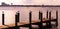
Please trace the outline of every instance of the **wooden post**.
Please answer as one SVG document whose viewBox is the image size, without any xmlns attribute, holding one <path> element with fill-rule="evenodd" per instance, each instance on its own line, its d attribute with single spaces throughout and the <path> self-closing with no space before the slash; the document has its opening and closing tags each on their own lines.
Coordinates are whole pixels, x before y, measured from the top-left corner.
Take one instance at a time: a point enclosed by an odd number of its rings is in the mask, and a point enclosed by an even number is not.
<svg viewBox="0 0 60 29">
<path fill-rule="evenodd" d="M 46 17 L 48 19 L 48 12 L 47 10 Z M 46 23 L 46 27 L 48 27 L 48 21 Z"/>
<path fill-rule="evenodd" d="M 39 20 L 41 17 L 41 15 L 40 17 L 41 13 L 39 10 Z"/>
<path fill-rule="evenodd" d="M 29 17 L 29 23 L 30 21 L 29 29 L 32 29 L 31 23 L 32 17 L 32 12 L 30 10 Z"/>
<path fill-rule="evenodd" d="M 56 28 L 58 25 L 58 11 L 56 11 Z"/>
<path fill-rule="evenodd" d="M 51 21 L 51 10 L 49 13 L 49 28 L 52 28 Z"/>
<path fill-rule="evenodd" d="M 48 19 L 48 10 L 46 16 Z"/>
<path fill-rule="evenodd" d="M 2 13 L 2 25 L 4 25 L 4 10 Z"/>
<path fill-rule="evenodd" d="M 40 21 L 39 25 L 39 29 L 43 29 L 43 22 L 42 24 L 43 20 L 42 22 L 43 15 L 42 17 L 43 14 L 40 12 L 39 11 L 39 16 L 41 21 Z"/>
<path fill-rule="evenodd" d="M 20 15 L 19 11 L 18 12 L 17 11 L 15 15 L 15 19 L 16 25 L 19 21 L 19 15 Z"/>
<path fill-rule="evenodd" d="M 16 12 L 15 17 L 15 25 L 14 29 L 20 29 L 17 25 L 18 22 L 17 21 L 18 16 Z"/>
<path fill-rule="evenodd" d="M 40 22 L 41 28 L 43 28 L 43 24 L 42 21 L 43 23 L 42 17 L 43 19 L 43 14 L 41 12 L 41 24 Z"/>
<path fill-rule="evenodd" d="M 17 27 L 17 12 L 15 15 L 15 24 Z"/>
<path fill-rule="evenodd" d="M 19 18 L 20 14 L 18 10 L 17 15 L 17 22 L 19 22 Z"/>
</svg>

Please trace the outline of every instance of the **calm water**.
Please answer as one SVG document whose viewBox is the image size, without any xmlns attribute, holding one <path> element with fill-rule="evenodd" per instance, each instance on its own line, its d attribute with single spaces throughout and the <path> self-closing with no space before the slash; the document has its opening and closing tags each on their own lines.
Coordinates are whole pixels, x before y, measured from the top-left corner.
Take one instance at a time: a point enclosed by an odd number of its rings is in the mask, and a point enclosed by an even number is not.
<svg viewBox="0 0 60 29">
<path fill-rule="evenodd" d="M 35 7 L 35 8 L 34 7 L 31 7 L 30 8 L 29 7 L 27 8 L 27 7 L 25 7 L 23 8 L 22 6 L 21 8 L 18 8 L 18 10 L 17 10 L 17 8 L 13 8 L 14 10 L 11 10 L 8 8 L 8 9 L 7 8 L 3 8 L 8 10 L 0 10 L 0 25 L 2 25 L 2 21 L 1 21 L 2 20 L 2 15 L 1 14 L 2 14 L 2 11 L 4 11 L 4 14 L 5 14 L 5 24 L 11 24 L 11 23 L 15 23 L 15 15 L 17 11 L 20 11 L 20 23 L 22 20 L 23 22 L 27 20 L 29 20 L 29 12 L 32 11 L 32 20 L 37 20 L 39 18 L 39 14 L 37 13 L 40 11 L 43 13 L 43 18 L 46 18 L 46 11 L 48 10 L 48 11 L 52 11 L 52 18 L 57 18 L 55 17 L 55 12 L 56 12 L 56 10 L 58 10 L 58 13 L 59 13 L 58 16 L 59 18 L 58 18 L 58 24 L 59 26 L 58 26 L 58 29 L 60 28 L 60 10 L 59 10 L 60 8 L 55 8 L 53 9 L 53 8 L 39 8 L 39 7 L 37 8 Z M 25 27 L 23 28 L 21 27 L 22 29 L 25 29 Z M 27 27 L 26 29 L 28 29 Z M 35 26 L 38 27 L 38 26 Z M 9 10 L 8 9 L 9 9 Z"/>
</svg>

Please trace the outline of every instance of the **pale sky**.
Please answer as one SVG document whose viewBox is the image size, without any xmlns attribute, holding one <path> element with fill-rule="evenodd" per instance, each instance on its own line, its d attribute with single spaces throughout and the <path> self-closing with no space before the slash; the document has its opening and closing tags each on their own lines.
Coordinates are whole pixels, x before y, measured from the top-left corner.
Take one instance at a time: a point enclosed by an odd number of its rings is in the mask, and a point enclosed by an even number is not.
<svg viewBox="0 0 60 29">
<path fill-rule="evenodd" d="M 11 4 L 12 3 L 16 5 L 43 5 L 41 4 L 48 5 L 60 5 L 60 0 L 0 0 L 0 5 L 1 3 L 2 2 L 6 2 L 4 3 Z"/>
</svg>

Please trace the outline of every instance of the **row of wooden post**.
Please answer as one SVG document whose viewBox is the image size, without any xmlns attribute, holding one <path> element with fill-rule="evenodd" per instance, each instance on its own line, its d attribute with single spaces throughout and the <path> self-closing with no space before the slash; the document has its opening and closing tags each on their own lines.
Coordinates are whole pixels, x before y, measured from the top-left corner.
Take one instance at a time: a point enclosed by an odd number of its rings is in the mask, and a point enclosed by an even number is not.
<svg viewBox="0 0 60 29">
<path fill-rule="evenodd" d="M 15 26 L 16 24 L 15 28 L 17 29 L 18 28 L 19 29 L 18 25 L 17 27 L 17 22 L 19 22 L 19 18 L 20 14 L 19 12 L 20 11 L 16 12 L 15 17 Z M 43 13 L 39 11 L 39 18 L 41 21 L 39 25 L 40 29 L 44 28 L 43 27 L 43 23 L 41 22 L 43 22 L 42 17 L 43 19 Z M 29 29 L 32 29 L 32 25 L 31 27 L 32 23 L 31 25 L 32 20 L 31 22 L 32 18 L 32 11 L 30 11 L 29 14 L 29 20 L 30 24 L 29 25 Z M 51 28 L 52 27 L 51 22 L 51 10 L 49 13 L 49 20 L 50 21 L 46 22 L 46 25 L 50 27 Z M 56 26 L 58 26 L 58 11 L 56 11 Z M 2 25 L 6 25 L 4 23 L 4 11 L 2 14 Z M 48 12 L 47 10 L 46 18 L 48 18 Z"/>
<path fill-rule="evenodd" d="M 48 16 L 48 10 L 46 15 L 47 19 L 48 19 L 50 20 L 46 22 L 47 27 L 52 28 L 51 19 L 52 21 L 51 16 L 51 10 L 49 13 L 49 19 Z M 40 28 L 38 29 L 42 29 L 43 27 L 43 19 L 42 21 L 43 16 L 42 12 L 39 11 L 39 19 L 41 20 L 39 26 Z M 56 22 L 55 20 L 56 24 L 56 28 L 58 25 L 58 11 L 56 11 Z M 30 13 L 29 17 L 30 15 L 29 22 L 30 20 L 30 25 L 31 25 L 31 20 L 32 16 L 31 18 L 32 12 L 30 11 L 29 15 Z M 33 27 L 30 26 L 30 28 L 31 29 Z"/>
</svg>

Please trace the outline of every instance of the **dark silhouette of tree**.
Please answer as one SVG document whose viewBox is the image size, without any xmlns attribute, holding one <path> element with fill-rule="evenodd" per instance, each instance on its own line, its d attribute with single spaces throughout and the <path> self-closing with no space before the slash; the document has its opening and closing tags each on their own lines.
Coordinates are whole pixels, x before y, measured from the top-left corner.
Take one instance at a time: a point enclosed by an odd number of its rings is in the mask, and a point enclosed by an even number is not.
<svg viewBox="0 0 60 29">
<path fill-rule="evenodd" d="M 2 2 L 1 5 L 8 5 L 10 4 L 6 4 L 5 2 Z"/>
</svg>

